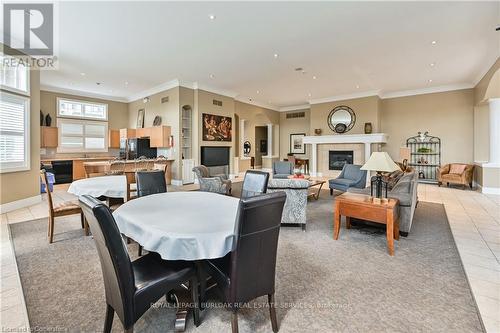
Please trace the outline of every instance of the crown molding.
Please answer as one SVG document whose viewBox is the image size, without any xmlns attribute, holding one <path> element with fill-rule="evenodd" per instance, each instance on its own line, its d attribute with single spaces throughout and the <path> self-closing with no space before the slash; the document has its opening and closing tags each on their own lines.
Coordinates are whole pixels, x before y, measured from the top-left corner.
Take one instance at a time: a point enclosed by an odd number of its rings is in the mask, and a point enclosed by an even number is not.
<svg viewBox="0 0 500 333">
<path fill-rule="evenodd" d="M 271 104 L 258 102 L 258 101 L 251 100 L 250 98 L 239 95 L 234 98 L 235 100 L 236 101 L 247 104 L 252 105 L 263 108 L 275 111 L 279 111 L 280 108 Z"/>
<path fill-rule="evenodd" d="M 411 90 L 399 91 L 384 93 L 379 95 L 381 99 L 385 99 L 401 97 L 412 96 L 426 94 L 437 93 L 451 91 L 474 88 L 474 85 L 469 83 L 464 83 L 462 84 L 457 84 L 440 86 Z"/>
<path fill-rule="evenodd" d="M 369 91 L 357 93 L 348 94 L 332 96 L 324 98 L 310 100 L 309 102 L 311 105 L 316 104 L 326 103 L 330 102 L 354 99 L 368 97 L 377 96 L 381 95 L 379 90 L 372 90 L 374 91 Z"/>
<path fill-rule="evenodd" d="M 140 92 L 126 97 L 127 102 L 132 102 L 161 92 L 180 86 L 180 83 L 178 79 L 174 79 L 174 80 L 169 81 Z"/>
<path fill-rule="evenodd" d="M 224 96 L 229 97 L 234 99 L 239 94 L 233 91 L 222 89 L 217 88 L 212 86 L 197 82 L 193 82 L 193 89 L 196 89 L 205 91 L 213 93 Z"/>
<path fill-rule="evenodd" d="M 493 62 L 486 65 L 485 66 L 485 67 L 479 74 L 473 82 L 473 86 L 476 87 L 479 82 L 483 79 L 488 72 L 493 66 L 500 58 L 500 57 L 497 57 L 497 58 L 493 60 Z"/>
<path fill-rule="evenodd" d="M 130 101 L 126 98 L 113 96 L 105 95 L 98 94 L 89 92 L 64 88 L 41 84 L 40 86 L 40 90 L 43 91 L 65 94 L 84 97 L 93 98 L 110 101 L 126 103 Z"/>
<path fill-rule="evenodd" d="M 300 105 L 290 106 L 284 107 L 280 107 L 278 111 L 281 112 L 297 111 L 306 109 L 310 109 L 310 104 L 304 104 Z"/>
</svg>

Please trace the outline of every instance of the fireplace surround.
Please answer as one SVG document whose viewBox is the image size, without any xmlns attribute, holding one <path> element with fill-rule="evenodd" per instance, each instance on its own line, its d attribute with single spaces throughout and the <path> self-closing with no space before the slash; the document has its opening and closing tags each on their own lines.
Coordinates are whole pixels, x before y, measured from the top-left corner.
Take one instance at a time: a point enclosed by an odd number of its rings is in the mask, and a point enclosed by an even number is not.
<svg viewBox="0 0 500 333">
<path fill-rule="evenodd" d="M 343 166 L 346 164 L 353 164 L 354 151 L 350 150 L 330 150 L 329 153 L 329 170 L 342 170 Z"/>
</svg>

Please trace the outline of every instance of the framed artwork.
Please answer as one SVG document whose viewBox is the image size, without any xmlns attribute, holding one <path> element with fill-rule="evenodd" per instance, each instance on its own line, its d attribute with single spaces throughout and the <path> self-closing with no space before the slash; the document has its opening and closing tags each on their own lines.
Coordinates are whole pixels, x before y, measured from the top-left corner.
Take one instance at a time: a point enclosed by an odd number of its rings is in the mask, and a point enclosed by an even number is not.
<svg viewBox="0 0 500 333">
<path fill-rule="evenodd" d="M 140 109 L 138 110 L 137 121 L 136 128 L 144 128 L 144 127 L 145 109 Z"/>
<path fill-rule="evenodd" d="M 305 154 L 305 146 L 303 142 L 303 138 L 307 135 L 304 133 L 298 133 L 294 134 L 290 134 L 290 153 L 295 154 Z"/>
<path fill-rule="evenodd" d="M 232 118 L 230 117 L 221 116 L 202 113 L 203 127 L 203 141 L 232 141 Z"/>
</svg>

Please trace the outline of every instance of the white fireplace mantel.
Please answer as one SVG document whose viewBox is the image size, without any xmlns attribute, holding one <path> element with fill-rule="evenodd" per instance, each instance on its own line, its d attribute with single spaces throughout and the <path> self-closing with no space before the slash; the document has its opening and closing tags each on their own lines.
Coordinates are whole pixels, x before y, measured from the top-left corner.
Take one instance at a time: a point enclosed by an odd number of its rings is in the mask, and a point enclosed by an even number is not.
<svg viewBox="0 0 500 333">
<path fill-rule="evenodd" d="M 371 134 L 341 134 L 337 135 L 315 136 L 305 136 L 303 139 L 303 144 L 312 144 L 311 167 L 311 175 L 316 177 L 318 168 L 317 163 L 317 144 L 364 144 L 365 148 L 364 153 L 366 162 L 368 160 L 371 154 L 371 144 L 386 143 L 388 138 L 388 135 L 384 133 L 375 133 Z"/>
</svg>

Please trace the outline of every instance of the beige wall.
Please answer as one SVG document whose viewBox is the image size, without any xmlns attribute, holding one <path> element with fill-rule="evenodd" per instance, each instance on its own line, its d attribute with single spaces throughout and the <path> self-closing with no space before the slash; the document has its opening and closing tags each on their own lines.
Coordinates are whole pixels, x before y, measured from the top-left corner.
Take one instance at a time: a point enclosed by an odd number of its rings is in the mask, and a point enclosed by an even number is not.
<svg viewBox="0 0 500 333">
<path fill-rule="evenodd" d="M 406 145 L 406 138 L 416 135 L 418 131 L 429 131 L 430 135 L 440 137 L 442 141 L 442 164 L 454 162 L 469 163 L 473 162 L 473 113 L 474 93 L 472 89 L 454 91 L 386 99 L 382 100 L 381 122 L 382 132 L 389 134 L 388 143 L 382 147 L 382 151 L 387 151 L 394 160 L 399 160 L 399 147 Z"/>
<path fill-rule="evenodd" d="M 40 128 L 39 124 L 40 120 L 39 114 L 40 108 L 40 72 L 32 70 L 30 74 L 30 95 L 31 93 L 30 103 L 30 171 L 25 171 L 0 174 L 0 204 L 3 204 L 36 196 L 40 194 L 39 172 L 40 168 Z"/>
<path fill-rule="evenodd" d="M 473 140 L 474 144 L 473 151 L 474 155 L 473 158 L 475 162 L 487 162 L 489 159 L 489 108 L 487 104 L 483 105 L 478 105 L 474 107 L 474 138 Z"/>
<path fill-rule="evenodd" d="M 165 151 L 166 156 L 175 160 L 172 165 L 172 178 L 178 180 L 182 178 L 181 171 L 181 154 L 179 146 L 180 140 L 180 114 L 179 91 L 179 86 L 150 96 L 149 97 L 150 99 L 148 103 L 144 103 L 142 99 L 132 102 L 128 104 L 128 128 L 136 128 L 138 109 L 145 109 L 145 114 L 144 127 L 149 127 L 153 126 L 153 121 L 156 116 L 161 116 L 162 120 L 162 125 L 170 126 L 172 135 L 174 138 L 174 147 L 170 148 Z M 169 97 L 169 101 L 161 104 L 161 99 L 167 96 Z"/>
<path fill-rule="evenodd" d="M 486 91 L 487 91 L 493 76 L 500 68 L 500 56 L 497 60 L 484 76 L 479 82 L 474 89 L 474 104 L 477 105 L 483 101 L 485 97 Z M 500 97 L 500 91 L 498 91 L 496 97 Z"/>
<path fill-rule="evenodd" d="M 372 132 L 375 133 L 380 131 L 380 112 L 379 108 L 381 104 L 379 96 L 372 96 L 368 97 L 331 102 L 311 105 L 310 112 L 310 133 L 314 133 L 314 129 L 320 128 L 322 131 L 322 135 L 331 135 L 336 134 L 328 127 L 327 120 L 329 114 L 335 107 L 344 105 L 350 107 L 356 115 L 356 122 L 354 126 L 347 134 L 359 134 L 364 133 L 364 125 L 367 121 L 372 123 Z"/>
<path fill-rule="evenodd" d="M 50 114 L 52 121 L 52 126 L 57 126 L 57 98 L 65 98 L 100 103 L 108 104 L 108 125 L 110 129 L 114 129 L 127 128 L 129 120 L 127 103 L 113 101 L 86 97 L 82 96 L 43 91 L 40 92 L 40 107 L 44 115 Z"/>
<path fill-rule="evenodd" d="M 280 113 L 280 160 L 287 158 L 287 155 L 290 151 L 290 134 L 303 133 L 307 135 L 311 135 L 310 128 L 310 110 L 304 109 L 305 110 L 300 110 L 285 112 Z M 287 113 L 294 113 L 297 112 L 305 112 L 305 118 L 295 118 L 287 119 L 286 116 Z M 296 154 L 297 157 L 305 158 L 309 158 L 311 154 L 310 150 L 311 146 L 306 144 L 306 155 Z"/>
</svg>

